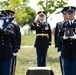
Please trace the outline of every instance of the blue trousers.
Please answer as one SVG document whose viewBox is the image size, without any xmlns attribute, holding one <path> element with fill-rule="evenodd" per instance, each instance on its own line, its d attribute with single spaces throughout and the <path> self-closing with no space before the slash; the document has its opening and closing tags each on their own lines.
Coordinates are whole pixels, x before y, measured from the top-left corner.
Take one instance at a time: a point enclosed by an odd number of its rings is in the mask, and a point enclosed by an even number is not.
<svg viewBox="0 0 76 75">
<path fill-rule="evenodd" d="M 0 60 L 0 75 L 10 75 L 11 73 L 10 69 L 11 71 L 11 59 L 9 60 Z"/>
<path fill-rule="evenodd" d="M 61 57 L 59 57 L 60 63 L 60 67 L 62 75 L 63 74 L 63 70 L 62 63 Z"/>
<path fill-rule="evenodd" d="M 47 49 L 41 50 L 43 49 L 37 49 L 36 47 L 37 59 L 37 65 L 38 67 L 42 67 L 46 66 L 46 61 Z"/>
<path fill-rule="evenodd" d="M 73 58 L 73 60 L 62 58 L 63 68 L 63 75 L 76 75 L 76 59 L 74 60 Z"/>
<path fill-rule="evenodd" d="M 15 75 L 16 68 L 16 64 L 17 56 L 13 56 L 12 61 L 11 73 L 11 75 Z"/>
</svg>

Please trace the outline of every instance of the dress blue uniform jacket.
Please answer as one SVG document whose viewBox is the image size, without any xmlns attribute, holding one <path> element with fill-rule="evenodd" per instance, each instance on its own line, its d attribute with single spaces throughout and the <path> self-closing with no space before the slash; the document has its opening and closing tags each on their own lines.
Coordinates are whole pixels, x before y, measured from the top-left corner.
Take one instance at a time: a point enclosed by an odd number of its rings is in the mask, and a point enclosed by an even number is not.
<svg viewBox="0 0 76 75">
<path fill-rule="evenodd" d="M 64 58 L 71 59 L 76 59 L 76 39 L 72 39 L 71 38 L 64 40 L 63 38 L 62 43 L 62 52 L 61 56 Z M 60 37 L 63 37 L 64 35 L 65 30 L 64 29 L 67 28 L 73 28 L 75 35 L 76 33 L 76 20 L 74 20 L 74 22 L 71 26 L 69 22 L 70 21 L 65 22 L 63 26 L 63 29 L 61 32 L 60 35 Z"/>
<path fill-rule="evenodd" d="M 58 48 L 58 49 L 61 48 L 62 42 L 61 39 L 59 38 L 59 35 L 62 29 L 62 26 L 63 26 L 64 21 L 59 22 L 56 24 L 56 28 L 55 28 L 55 37 L 54 37 L 54 40 L 55 40 L 55 48 Z M 60 44 L 60 45 L 59 44 Z M 59 46 L 58 46 L 59 45 Z M 59 47 L 60 46 L 60 47 Z"/>
<path fill-rule="evenodd" d="M 17 47 L 17 49 L 20 49 L 21 41 L 21 36 L 19 24 L 11 22 L 13 23 L 10 24 L 12 24 L 14 28 L 13 28 L 16 35 Z"/>
<path fill-rule="evenodd" d="M 0 60 L 3 60 L 12 58 L 13 56 L 12 45 L 11 47 L 10 38 L 13 37 L 14 39 L 14 33 L 10 27 L 7 27 L 5 31 L 1 32 L 0 33 Z"/>
<path fill-rule="evenodd" d="M 11 42 L 13 49 L 14 54 L 15 53 L 18 52 L 19 48 L 20 50 L 21 40 L 21 36 L 20 29 L 19 25 L 12 23 L 10 25 L 13 30 L 15 34 L 15 38 L 11 37 Z"/>
<path fill-rule="evenodd" d="M 36 34 L 48 34 L 48 38 L 47 36 L 37 36 L 36 38 L 35 45 L 34 46 L 39 49 L 47 49 L 49 46 L 51 42 L 51 29 L 49 24 L 45 22 L 43 26 L 38 20 L 35 24 L 34 22 L 33 25 L 32 24 L 31 29 L 36 31 Z"/>
</svg>

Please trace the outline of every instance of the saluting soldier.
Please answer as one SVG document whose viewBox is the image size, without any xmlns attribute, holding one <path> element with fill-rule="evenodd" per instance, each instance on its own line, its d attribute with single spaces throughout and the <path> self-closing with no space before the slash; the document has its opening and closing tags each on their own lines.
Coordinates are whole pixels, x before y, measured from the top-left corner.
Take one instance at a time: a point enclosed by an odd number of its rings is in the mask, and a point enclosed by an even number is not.
<svg viewBox="0 0 76 75">
<path fill-rule="evenodd" d="M 46 59 L 47 51 L 50 44 L 51 46 L 51 29 L 49 24 L 45 22 L 45 17 L 46 13 L 43 11 L 39 11 L 38 14 L 38 19 L 35 23 L 34 21 L 31 27 L 31 29 L 36 31 L 36 39 L 34 47 L 35 46 L 36 47 L 37 59 L 37 65 L 38 67 L 41 66 L 39 67 L 46 66 Z"/>
<path fill-rule="evenodd" d="M 76 24 L 75 13 L 76 7 L 70 6 L 67 7 L 68 21 L 64 23 L 62 28 L 63 28 L 60 34 L 60 37 L 62 37 L 62 51 L 61 55 L 63 66 L 63 75 L 76 75 Z M 61 51 L 60 49 L 59 51 Z"/>
<path fill-rule="evenodd" d="M 61 21 L 56 24 L 55 33 L 55 39 L 54 37 L 55 41 L 55 47 L 58 52 L 58 49 L 62 49 L 62 39 L 59 38 L 59 35 L 62 30 L 62 27 L 65 21 L 66 22 L 68 20 L 68 16 L 66 11 L 67 7 L 64 7 L 61 12 L 62 12 L 64 21 Z M 62 67 L 61 56 L 61 51 L 59 52 L 58 53 L 60 61 L 60 66 L 62 74 L 63 72 Z"/>
<path fill-rule="evenodd" d="M 13 56 L 13 52 L 11 43 L 10 38 L 13 37 L 14 39 L 15 35 L 11 27 L 7 26 L 3 31 L 0 31 L 0 75 L 10 75 L 11 70 L 10 72 L 11 62 L 11 60 Z M 0 18 L 4 17 L 5 19 L 5 14 L 3 13 L 4 16 L 1 15 Z M 9 21 L 9 20 L 8 19 L 8 21 Z M 5 21 L 4 20 L 4 22 L 5 22 Z"/>
</svg>

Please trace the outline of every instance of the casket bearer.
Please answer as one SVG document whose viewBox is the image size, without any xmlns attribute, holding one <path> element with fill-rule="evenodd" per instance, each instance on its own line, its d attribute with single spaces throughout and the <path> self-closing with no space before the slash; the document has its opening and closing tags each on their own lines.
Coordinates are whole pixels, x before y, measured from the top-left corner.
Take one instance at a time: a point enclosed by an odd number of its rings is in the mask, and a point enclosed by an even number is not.
<svg viewBox="0 0 76 75">
<path fill-rule="evenodd" d="M 60 37 L 63 37 L 62 46 L 62 53 L 61 54 L 63 66 L 63 75 L 76 75 L 76 24 L 75 13 L 76 7 L 72 6 L 68 6 L 67 8 L 68 20 L 68 21 L 64 23 L 62 33 L 61 31 Z"/>
<path fill-rule="evenodd" d="M 8 27 L 8 24 L 11 22 L 10 19 L 13 20 L 11 18 L 13 17 L 7 18 L 6 18 L 4 13 L 1 12 L 0 21 L 1 22 L 0 25 L 0 75 L 10 75 L 11 70 L 10 72 L 11 62 L 11 60 L 13 56 L 13 52 L 11 42 L 10 40 L 12 36 L 14 38 L 15 35 L 12 29 L 10 28 L 12 27 Z M 2 17 L 2 15 L 3 15 L 3 16 Z M 5 29 L 5 27 L 6 27 L 6 28 Z"/>
<path fill-rule="evenodd" d="M 13 29 L 13 30 L 15 34 L 15 38 L 11 37 L 11 43 L 13 51 L 13 53 L 12 64 L 11 69 L 11 75 L 15 75 L 16 67 L 16 63 L 18 51 L 20 49 L 21 41 L 21 37 L 20 28 L 18 24 L 13 21 L 13 22 L 8 25 Z M 10 17 L 14 17 L 14 13 L 16 12 L 9 10 L 5 10 L 5 12 L 7 15 L 5 16 Z"/>
<path fill-rule="evenodd" d="M 58 51 L 59 48 L 61 51 L 60 50 L 58 53 L 60 61 L 60 65 L 61 70 L 62 74 L 63 72 L 62 68 L 63 70 L 62 65 L 61 57 L 62 46 L 62 40 L 59 36 L 61 31 L 62 31 L 63 24 L 68 20 L 68 16 L 66 10 L 67 12 L 67 7 L 64 7 L 61 11 L 62 15 L 64 20 L 59 22 L 56 24 L 55 33 L 55 39 L 54 37 L 55 43 L 55 47 L 57 51 Z"/>
</svg>

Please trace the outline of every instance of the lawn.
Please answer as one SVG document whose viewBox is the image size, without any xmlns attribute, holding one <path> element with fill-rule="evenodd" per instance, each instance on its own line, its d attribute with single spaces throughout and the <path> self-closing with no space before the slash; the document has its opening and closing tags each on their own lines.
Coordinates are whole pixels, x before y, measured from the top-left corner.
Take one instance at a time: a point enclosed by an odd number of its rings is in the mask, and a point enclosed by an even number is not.
<svg viewBox="0 0 76 75">
<path fill-rule="evenodd" d="M 35 67 L 37 65 L 36 62 L 36 55 L 35 48 L 31 48 L 29 47 L 27 48 L 21 48 L 21 49 L 18 54 L 17 61 L 16 75 L 26 75 L 26 72 L 29 66 L 30 68 L 30 66 Z M 49 48 L 47 56 L 47 67 L 51 67 L 53 70 L 55 74 L 56 75 L 61 75 L 59 62 L 58 55 L 54 47 L 50 47 L 52 48 Z M 24 46 L 33 46 L 34 42 L 35 42 L 35 38 L 36 36 L 31 34 L 30 36 L 24 35 L 26 36 L 22 36 L 22 40 L 21 45 Z M 54 38 L 52 35 L 52 44 L 54 44 Z"/>
<path fill-rule="evenodd" d="M 29 46 L 34 44 L 35 40 L 35 35 L 32 34 L 28 36 L 29 35 L 26 35 L 22 36 L 22 40 L 21 45 L 24 46 Z"/>
<path fill-rule="evenodd" d="M 22 36 L 22 40 L 21 45 L 24 46 L 29 46 L 34 45 L 35 40 L 36 36 L 37 35 L 32 34 L 28 36 L 29 35 L 26 35 Z M 54 44 L 54 36 L 52 36 L 52 44 Z"/>
</svg>

